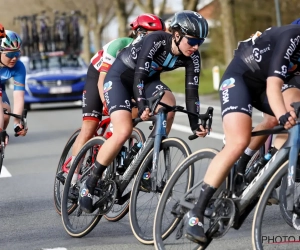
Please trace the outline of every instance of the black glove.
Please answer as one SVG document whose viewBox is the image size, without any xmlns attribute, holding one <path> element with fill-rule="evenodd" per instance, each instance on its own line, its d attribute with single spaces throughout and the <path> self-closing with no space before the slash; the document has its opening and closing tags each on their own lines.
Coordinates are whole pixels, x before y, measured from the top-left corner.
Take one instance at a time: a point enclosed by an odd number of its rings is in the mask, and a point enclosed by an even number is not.
<svg viewBox="0 0 300 250">
<path fill-rule="evenodd" d="M 150 108 L 148 106 L 144 106 L 140 108 L 138 108 L 138 117 L 141 117 L 142 113 L 148 108 Z"/>
<path fill-rule="evenodd" d="M 287 112 L 287 113 L 279 117 L 279 124 L 283 126 L 285 126 L 286 122 L 288 122 L 288 118 L 291 116 L 290 112 Z"/>
</svg>

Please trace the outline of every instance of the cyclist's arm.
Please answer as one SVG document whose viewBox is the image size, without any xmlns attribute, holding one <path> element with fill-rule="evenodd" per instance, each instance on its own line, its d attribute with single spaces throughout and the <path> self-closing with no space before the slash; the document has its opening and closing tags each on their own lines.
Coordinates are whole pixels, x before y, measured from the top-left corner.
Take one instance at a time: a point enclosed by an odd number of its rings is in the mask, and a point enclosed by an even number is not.
<svg viewBox="0 0 300 250">
<path fill-rule="evenodd" d="M 186 106 L 187 110 L 194 113 L 199 113 L 200 111 L 200 107 L 199 96 L 198 91 L 199 87 L 200 65 L 201 61 L 200 56 L 198 52 L 195 52 L 191 57 L 190 56 L 191 60 L 188 60 L 186 66 L 185 88 L 185 92 Z M 190 126 L 192 131 L 196 130 L 199 127 L 198 124 L 199 121 L 197 117 L 189 115 L 188 117 L 189 119 Z"/>
<path fill-rule="evenodd" d="M 15 67 L 16 67 L 13 73 L 14 81 L 14 90 L 13 94 L 14 102 L 13 113 L 21 115 L 23 111 L 24 107 L 24 100 L 25 86 L 26 70 L 24 65 L 22 62 L 18 61 Z M 20 122 L 20 120 L 16 118 L 14 120 L 14 124 L 19 124 Z"/>
<path fill-rule="evenodd" d="M 290 59 L 298 50 L 299 52 L 300 44 L 299 42 L 296 46 L 294 41 L 297 41 L 298 36 L 299 36 L 298 32 L 287 30 L 281 36 L 278 40 L 274 49 L 272 57 L 270 63 L 267 81 L 267 85 L 266 92 L 270 106 L 276 117 L 278 119 L 287 112 L 281 91 L 281 88 L 287 76 L 290 63 Z M 290 47 L 295 45 L 295 48 L 292 54 L 290 56 Z"/>
</svg>

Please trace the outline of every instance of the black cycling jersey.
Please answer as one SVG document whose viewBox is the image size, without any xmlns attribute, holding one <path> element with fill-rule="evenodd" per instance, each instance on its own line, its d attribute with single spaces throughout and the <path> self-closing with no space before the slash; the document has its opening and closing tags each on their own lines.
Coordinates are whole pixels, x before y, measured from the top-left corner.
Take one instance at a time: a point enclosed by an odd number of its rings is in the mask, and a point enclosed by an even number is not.
<svg viewBox="0 0 300 250">
<path fill-rule="evenodd" d="M 235 56 L 240 57 L 245 63 L 249 69 L 248 76 L 256 80 L 260 81 L 260 83 L 266 85 L 266 77 L 274 76 L 278 77 L 285 81 L 295 75 L 300 75 L 300 25 L 287 25 L 280 27 L 273 27 L 266 30 L 257 38 L 253 42 L 251 38 L 243 42 L 241 42 L 238 48 L 235 52 Z"/>
<path fill-rule="evenodd" d="M 177 56 L 173 54 L 171 50 L 172 38 L 171 34 L 161 31 L 156 31 L 146 36 L 140 41 L 132 44 L 119 53 L 118 58 L 125 64 L 128 69 L 124 74 L 126 74 L 126 79 L 130 79 L 131 87 L 133 84 L 133 91 L 134 97 L 138 104 L 139 110 L 144 110 L 147 105 L 144 90 L 144 86 L 158 79 L 160 74 L 164 71 L 170 71 L 180 67 L 185 67 L 185 73 L 186 77 L 185 82 L 185 88 L 186 104 L 187 110 L 195 113 L 199 113 L 199 97 L 198 93 L 200 68 L 201 60 L 198 50 L 189 57 L 182 55 Z M 198 119 L 193 116 L 189 116 L 190 125 L 193 131 L 198 127 Z"/>
<path fill-rule="evenodd" d="M 253 106 L 263 112 L 273 115 L 273 113 L 269 106 L 266 94 L 266 85 L 268 77 L 273 76 L 281 78 L 285 83 L 282 88 L 282 91 L 295 86 L 291 85 L 291 79 L 300 74 L 300 29 L 299 25 L 288 25 L 280 27 L 273 27 L 266 30 L 258 37 L 255 40 L 251 38 L 240 43 L 234 54 L 235 55 L 225 72 L 222 78 L 220 88 L 220 95 L 222 110 L 222 116 L 231 112 L 242 112 L 251 115 Z"/>
</svg>

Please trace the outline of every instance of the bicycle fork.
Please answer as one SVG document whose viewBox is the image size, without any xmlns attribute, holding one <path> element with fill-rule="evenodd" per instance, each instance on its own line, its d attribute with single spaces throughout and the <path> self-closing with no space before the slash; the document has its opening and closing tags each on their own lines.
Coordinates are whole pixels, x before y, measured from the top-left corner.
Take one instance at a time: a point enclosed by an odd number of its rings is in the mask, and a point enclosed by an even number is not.
<svg viewBox="0 0 300 250">
<path fill-rule="evenodd" d="M 159 159 L 160 148 L 162 140 L 167 137 L 166 127 L 167 125 L 167 119 L 166 121 L 167 116 L 166 113 L 162 112 L 158 114 L 156 123 L 157 125 L 152 133 L 152 137 L 153 135 L 155 139 L 154 141 L 153 158 L 152 162 L 151 175 L 150 179 L 151 183 L 151 191 L 154 192 L 160 191 L 157 186 L 157 171 Z M 167 160 L 166 163 L 166 168 L 168 169 L 170 165 L 169 156 L 169 149 L 165 150 L 165 154 L 166 154 L 164 159 Z M 163 183 L 160 184 L 162 185 L 161 190 L 163 187 Z"/>
</svg>

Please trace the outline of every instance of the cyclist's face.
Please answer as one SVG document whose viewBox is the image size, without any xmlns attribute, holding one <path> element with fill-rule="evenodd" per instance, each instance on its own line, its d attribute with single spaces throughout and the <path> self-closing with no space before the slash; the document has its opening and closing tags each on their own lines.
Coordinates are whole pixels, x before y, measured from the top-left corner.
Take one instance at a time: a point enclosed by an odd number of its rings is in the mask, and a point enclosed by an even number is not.
<svg viewBox="0 0 300 250">
<path fill-rule="evenodd" d="M 17 61 L 20 56 L 20 51 L 15 51 L 11 52 L 5 51 L 3 52 L 1 52 L 1 62 L 6 66 L 11 68 L 14 67 Z"/>
<path fill-rule="evenodd" d="M 198 50 L 199 46 L 204 42 L 204 39 L 199 39 L 188 35 L 184 35 L 186 36 L 183 36 L 179 45 L 179 47 L 182 53 L 186 56 L 191 56 L 194 52 Z M 180 36 L 178 32 L 175 32 L 175 38 L 177 42 L 180 38 Z"/>
</svg>

